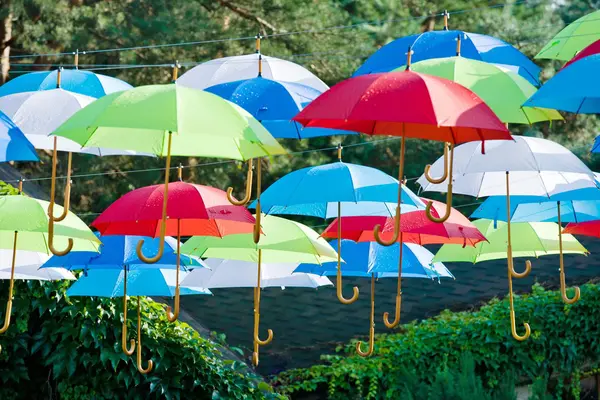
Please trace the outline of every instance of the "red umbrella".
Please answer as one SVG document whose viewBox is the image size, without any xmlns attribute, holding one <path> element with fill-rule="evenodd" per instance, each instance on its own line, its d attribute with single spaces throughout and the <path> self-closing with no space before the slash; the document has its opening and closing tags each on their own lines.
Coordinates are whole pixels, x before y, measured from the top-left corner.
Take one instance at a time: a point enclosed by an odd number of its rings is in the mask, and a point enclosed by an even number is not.
<svg viewBox="0 0 600 400">
<path fill-rule="evenodd" d="M 562 67 L 563 69 L 570 65 L 571 64 L 583 58 L 596 54 L 600 53 L 600 40 L 598 40 L 589 45 L 579 52 L 570 60 Z"/>
<path fill-rule="evenodd" d="M 412 49 L 408 48 L 406 71 L 358 76 L 340 82 L 314 100 L 293 119 L 307 127 L 320 127 L 362 132 L 371 135 L 386 135 L 401 136 L 399 168 L 399 191 L 393 235 L 388 242 L 380 238 L 381 224 L 374 227 L 374 236 L 377 242 L 383 245 L 391 245 L 397 241 L 400 233 L 401 191 L 404 168 L 405 137 L 420 138 L 450 143 L 450 154 L 448 158 L 448 145 L 443 146 L 446 168 L 442 177 L 433 178 L 428 175 L 430 165 L 425 168 L 425 175 L 432 183 L 440 183 L 448 179 L 446 212 L 441 218 L 434 216 L 431 209 L 433 203 L 429 202 L 426 209 L 427 217 L 434 222 L 444 222 L 450 217 L 452 197 L 452 174 L 454 145 L 471 141 L 512 140 L 507 128 L 481 99 L 467 88 L 448 80 L 410 71 Z M 399 325 L 400 319 L 402 253 L 399 260 L 397 296 L 394 321 L 390 323 L 384 313 L 384 323 L 390 328 Z"/>
<path fill-rule="evenodd" d="M 403 214 L 401 220 L 399 241 L 414 243 L 421 245 L 432 244 L 459 244 L 473 246 L 486 239 L 480 231 L 463 215 L 453 207 L 449 219 L 443 223 L 433 223 L 427 217 L 425 211 L 416 211 Z M 388 240 L 393 236 L 394 222 L 393 218 L 382 216 L 355 216 L 341 218 L 342 232 L 342 239 L 348 239 L 358 242 L 367 242 L 375 241 L 374 230 L 375 226 L 380 225 L 384 227 L 381 234 L 384 240 Z M 329 225 L 321 235 L 325 238 L 337 238 L 337 218 Z M 434 212 L 439 214 L 445 211 L 445 204 L 438 201 L 432 200 Z M 425 203 L 431 200 L 423 198 Z"/>
<path fill-rule="evenodd" d="M 570 223 L 563 229 L 563 234 L 568 234 L 588 236 L 596 237 L 600 237 L 600 221 L 594 220 L 595 221 L 590 221 L 575 223 Z"/>
<path fill-rule="evenodd" d="M 110 205 L 91 225 L 97 229 L 104 235 L 135 235 L 155 237 L 168 235 L 177 237 L 177 252 L 179 256 L 181 236 L 191 236 L 196 235 L 221 237 L 226 235 L 253 232 L 255 219 L 245 207 L 232 205 L 229 201 L 226 192 L 212 187 L 182 182 L 172 182 L 168 184 L 167 223 L 162 223 L 162 210 L 165 190 L 163 185 L 154 185 L 134 190 L 126 194 Z M 171 314 L 171 308 L 167 307 L 167 316 L 172 323 L 177 319 L 179 312 L 179 265 L 177 265 L 177 285 L 175 293 L 175 312 Z M 138 257 L 148 263 L 157 262 L 162 256 L 164 248 L 162 241 L 158 254 L 151 258 L 145 257 L 141 252 L 143 241 L 139 241 L 137 247 Z"/>
</svg>

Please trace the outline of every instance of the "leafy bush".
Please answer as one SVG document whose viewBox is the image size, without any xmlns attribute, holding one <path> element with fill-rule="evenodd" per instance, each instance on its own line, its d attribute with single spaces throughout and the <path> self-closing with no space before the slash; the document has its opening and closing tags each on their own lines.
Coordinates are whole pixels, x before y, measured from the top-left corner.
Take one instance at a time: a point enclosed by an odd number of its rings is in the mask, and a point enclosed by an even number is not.
<svg viewBox="0 0 600 400">
<path fill-rule="evenodd" d="M 5 335 L 0 336 L 0 343 L 3 348 L 0 354 L 0 398 L 4 400 L 48 398 L 65 400 L 100 399 L 207 399 L 248 399 L 273 398 L 270 387 L 249 374 L 245 364 L 224 360 L 215 344 L 203 338 L 185 323 L 170 323 L 166 320 L 164 306 L 142 297 L 143 329 L 142 334 L 143 360 L 153 359 L 156 367 L 149 375 L 142 375 L 136 370 L 135 356 L 127 357 L 121 349 L 122 302 L 118 300 L 91 298 L 68 298 L 63 295 L 68 283 L 38 282 L 30 281 L 16 283 L 11 327 Z M 137 322 L 137 299 L 130 300 L 129 337 L 135 339 Z M 8 281 L 4 281 L 0 288 L 1 302 L 7 298 Z"/>
<path fill-rule="evenodd" d="M 536 381 L 541 375 L 553 378 L 558 384 L 551 390 L 555 396 L 568 395 L 578 398 L 580 371 L 597 367 L 600 363 L 600 326 L 599 322 L 600 290 L 596 284 L 587 284 L 581 287 L 582 293 L 581 299 L 573 305 L 563 304 L 559 291 L 548 291 L 536 284 L 531 294 L 516 297 L 517 329 L 522 332 L 521 321 L 528 321 L 532 329 L 531 337 L 522 343 L 514 340 L 510 333 L 508 300 L 494 299 L 477 311 L 467 312 L 444 311 L 438 317 L 401 326 L 399 333 L 377 335 L 374 356 L 365 359 L 354 354 L 354 342 L 337 349 L 343 354 L 321 357 L 327 364 L 313 366 L 309 368 L 286 371 L 274 378 L 273 382 L 283 394 L 328 393 L 330 398 L 400 398 L 405 386 L 407 370 L 414 374 L 416 381 L 433 384 L 439 379 L 438 372 L 451 369 L 458 365 L 462 354 L 468 352 L 472 354 L 477 374 L 486 388 L 498 388 L 507 374 L 525 381 Z M 544 390 L 537 390 L 536 398 L 544 399 Z"/>
</svg>

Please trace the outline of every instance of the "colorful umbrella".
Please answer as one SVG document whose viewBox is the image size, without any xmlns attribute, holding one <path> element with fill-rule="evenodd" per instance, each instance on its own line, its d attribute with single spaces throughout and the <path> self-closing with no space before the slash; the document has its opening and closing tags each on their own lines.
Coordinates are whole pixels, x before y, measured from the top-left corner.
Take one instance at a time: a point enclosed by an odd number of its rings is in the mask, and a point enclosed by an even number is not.
<svg viewBox="0 0 600 400">
<path fill-rule="evenodd" d="M 471 59 L 500 65 L 520 75 L 535 86 L 541 85 L 538 78 L 541 69 L 526 56 L 511 45 L 499 39 L 490 36 L 454 30 L 445 30 L 441 31 L 430 31 L 400 38 L 388 43 L 368 58 L 364 64 L 355 72 L 353 76 L 391 71 L 407 63 L 407 56 L 406 49 L 410 46 L 415 53 L 412 57 L 413 63 L 429 59 L 451 57 L 455 55 L 457 37 L 461 38 L 462 45 L 461 52 L 462 56 Z"/>
<path fill-rule="evenodd" d="M 461 39 L 459 34 L 457 41 L 457 56 L 453 57 L 430 59 L 411 64 L 411 70 L 452 80 L 471 90 L 483 100 L 494 112 L 502 122 L 509 123 L 530 124 L 541 121 L 564 120 L 557 111 L 521 106 L 537 89 L 523 77 L 501 66 L 468 58 L 461 56 Z M 502 96 L 497 95 L 502 92 Z"/>
<path fill-rule="evenodd" d="M 596 220 L 580 222 L 573 222 L 568 224 L 563 231 L 563 233 L 575 235 L 580 235 L 596 237 L 600 237 L 600 221 Z"/>
<path fill-rule="evenodd" d="M 514 136 L 513 141 L 495 142 L 488 146 L 486 156 L 478 155 L 479 144 L 473 143 L 464 144 L 456 149 L 459 163 L 456 167 L 458 173 L 454 178 L 455 192 L 480 197 L 504 195 L 507 202 L 506 210 L 510 210 L 511 193 L 518 196 L 543 196 L 547 198 L 558 195 L 563 196 L 568 192 L 583 189 L 592 191 L 597 190 L 594 173 L 572 153 L 561 145 L 544 139 Z M 531 269 L 531 264 L 527 263 L 524 273 L 517 273 L 513 266 L 510 216 L 506 216 L 508 220 L 507 229 L 508 242 L 506 246 L 510 301 L 511 331 L 516 340 L 526 340 L 530 334 L 529 324 L 525 324 L 526 332 L 523 336 L 517 335 L 514 314 L 512 287 L 512 278 L 521 278 L 527 276 Z M 426 190 L 445 191 L 444 185 L 429 183 L 424 175 L 417 182 Z M 439 158 L 430 169 L 439 173 L 445 168 L 445 160 Z M 556 239 L 560 240 L 560 234 Z M 564 274 L 564 268 L 560 269 Z M 482 232 L 489 239 L 486 233 Z"/>
<path fill-rule="evenodd" d="M 325 262 L 337 260 L 337 254 L 333 248 L 311 228 L 296 222 L 273 216 L 268 216 L 263 219 L 263 233 L 261 241 L 255 240 L 254 234 L 244 234 L 230 235 L 223 238 L 195 236 L 189 239 L 181 249 L 182 253 L 199 257 L 237 260 L 257 263 L 257 283 L 254 289 L 254 333 L 253 364 L 258 366 L 259 358 L 259 347 L 269 344 L 273 338 L 273 331 L 268 328 L 268 337 L 264 340 L 259 339 L 260 309 L 260 283 L 262 263 L 308 263 L 321 264 Z"/>
<path fill-rule="evenodd" d="M 171 155 L 190 156 L 222 157 L 243 160 L 269 155 L 286 153 L 285 151 L 269 133 L 252 117 L 238 106 L 209 93 L 173 84 L 142 86 L 123 92 L 114 93 L 103 97 L 78 112 L 54 132 L 55 135 L 67 137 L 84 146 L 98 146 L 147 152 L 166 157 L 166 168 L 160 237 L 163 244 L 166 228 L 167 198 Z M 144 261 L 150 262 L 159 258 L 142 257 Z M 260 177 L 260 163 L 258 163 L 258 174 Z M 247 184 L 248 191 L 251 186 L 250 180 Z M 256 230 L 260 230 L 257 221 Z"/>
<path fill-rule="evenodd" d="M 416 211 L 404 213 L 401 220 L 399 242 L 408 243 L 414 243 L 419 245 L 452 243 L 472 246 L 486 239 L 476 227 L 462 214 L 453 208 L 449 219 L 442 223 L 431 222 L 424 211 Z M 338 238 L 337 224 L 341 222 L 341 238 L 348 239 L 358 242 L 375 242 L 374 231 L 376 225 L 383 226 L 382 236 L 386 241 L 393 234 L 394 218 L 382 216 L 350 216 L 334 220 L 320 235 L 325 238 Z M 440 214 L 445 212 L 445 204 L 433 200 L 433 210 Z M 424 203 L 431 200 L 423 198 Z"/>
<path fill-rule="evenodd" d="M 164 190 L 163 185 L 156 185 L 140 188 L 126 194 L 113 203 L 91 224 L 104 235 L 139 235 L 162 238 L 164 234 L 175 236 L 179 242 L 182 236 L 190 236 L 194 235 L 222 237 L 226 235 L 253 232 L 255 220 L 245 207 L 231 205 L 225 192 L 216 188 L 181 182 L 168 183 L 168 190 Z M 179 296 L 176 292 L 175 301 L 175 311 L 171 314 L 171 308 L 167 308 L 167 317 L 172 322 L 176 320 L 179 314 Z M 144 242 L 140 239 L 136 249 L 138 259 L 148 262 L 142 247 Z M 149 254 L 157 254 L 150 261 L 156 264 L 163 255 L 162 245 Z M 166 213 L 167 220 L 163 224 L 163 217 Z M 178 170 L 181 181 L 181 166 Z M 176 254 L 180 254 L 178 244 Z M 166 212 L 162 209 L 166 203 Z"/>
<path fill-rule="evenodd" d="M 562 67 L 563 69 L 575 62 L 589 56 L 600 53 L 600 40 L 596 40 L 596 41 L 589 45 L 579 52 Z"/>
<path fill-rule="evenodd" d="M 599 97 L 600 83 L 594 79 L 589 78 L 595 75 L 600 67 L 600 54 L 595 54 L 584 58 L 566 68 L 561 70 L 526 101 L 523 105 L 529 107 L 535 107 L 548 108 L 580 114 L 596 114 L 600 113 L 600 106 Z"/>
<path fill-rule="evenodd" d="M 98 98 L 111 93 L 124 90 L 131 89 L 131 85 L 121 80 L 108 76 L 94 73 L 90 71 L 85 71 L 74 69 L 65 69 L 61 68 L 53 71 L 47 71 L 33 72 L 21 75 L 9 81 L 0 87 L 0 97 L 23 92 L 51 90 L 55 89 L 58 76 L 60 73 L 61 87 L 65 90 L 94 98 Z"/>
<path fill-rule="evenodd" d="M 600 26 L 597 22 L 600 17 L 600 11 L 595 11 L 584 16 L 578 19 L 563 29 L 546 44 L 535 57 L 537 59 L 554 59 L 568 61 L 580 51 L 590 44 L 600 39 Z"/>
<path fill-rule="evenodd" d="M 490 139 L 511 139 L 507 129 L 488 106 L 472 92 L 458 84 L 444 79 L 410 71 L 410 58 L 409 56 L 406 71 L 358 76 L 339 83 L 311 103 L 293 119 L 308 127 L 316 126 L 321 127 L 352 130 L 372 135 L 388 135 L 401 136 L 400 146 L 398 207 L 400 211 L 402 179 L 404 179 L 405 137 L 421 138 L 449 142 L 451 148 L 448 166 L 441 178 L 427 178 L 434 182 L 441 182 L 448 176 L 450 177 L 447 189 L 447 206 L 445 214 L 439 218 L 432 215 L 432 202 L 428 203 L 426 209 L 428 218 L 436 222 L 442 222 L 448 219 L 451 211 L 452 193 L 452 176 L 454 145 L 470 141 L 484 141 Z M 397 212 L 395 217 L 394 234 L 391 241 L 385 241 L 380 237 L 381 227 L 375 227 L 375 237 L 378 243 L 389 246 L 398 239 L 400 231 L 400 218 L 401 212 Z M 444 146 L 444 158 L 448 159 L 448 146 Z M 396 308 L 396 316 L 400 313 L 398 302 Z M 400 320 L 396 320 L 391 326 L 396 326 Z"/>
<path fill-rule="evenodd" d="M 55 240 L 63 243 L 68 241 L 69 245 L 80 251 L 97 251 L 98 240 L 82 220 L 71 214 L 60 223 L 55 226 L 56 235 L 47 233 L 48 216 L 46 212 L 48 203 L 22 195 L 0 196 L 0 239 L 0 248 L 7 249 L 12 249 L 12 260 L 11 264 L 9 292 L 3 327 L 0 330 L 1 335 L 9 329 L 10 323 L 16 264 L 16 257 L 19 250 L 24 250 L 49 254 Z M 22 181 L 19 185 L 19 193 L 22 189 Z"/>
<path fill-rule="evenodd" d="M 394 202 L 399 189 L 398 181 L 390 176 L 374 168 L 341 162 L 341 146 L 338 150 L 339 162 L 297 170 L 281 178 L 265 191 L 261 199 L 260 208 L 268 214 L 287 214 L 304 215 L 327 218 L 356 215 L 375 215 L 394 216 L 394 205 L 385 202 Z M 424 205 L 416 195 L 406 187 L 400 187 L 402 203 L 414 210 L 424 209 Z M 342 276 L 340 271 L 337 276 L 337 298 L 344 304 L 351 304 L 358 299 L 359 291 L 357 287 L 353 287 L 353 297 L 346 299 L 342 292 Z M 338 239 L 338 269 L 341 262 L 340 242 Z M 395 212 L 400 212 L 399 206 Z M 253 203 L 250 207 L 257 206 Z"/>
<path fill-rule="evenodd" d="M 22 132 L 7 115 L 0 111 L 0 162 L 17 161 L 40 161 L 33 146 L 27 139 Z"/>
<path fill-rule="evenodd" d="M 475 263 L 492 260 L 508 258 L 507 242 L 510 234 L 511 240 L 513 257 L 536 257 L 560 254 L 559 241 L 556 234 L 558 224 L 551 222 L 527 222 L 511 223 L 510 233 L 507 222 L 482 219 L 473 222 L 488 240 L 477 244 L 475 247 L 463 247 L 459 245 L 451 244 L 443 245 L 434 257 L 434 261 L 445 262 L 470 262 Z M 587 250 L 571 235 L 563 235 L 563 253 L 570 254 L 588 254 Z"/>
<path fill-rule="evenodd" d="M 395 278 L 400 268 L 402 278 L 427 278 L 431 279 L 445 277 L 454 278 L 442 263 L 432 263 L 433 254 L 424 248 L 414 244 L 395 244 L 391 246 L 382 246 L 376 243 L 358 243 L 348 240 L 342 240 L 342 251 L 349 256 L 348 260 L 343 269 L 343 274 L 347 276 L 371 277 L 371 306 L 369 343 L 367 352 L 362 350 L 362 342 L 356 343 L 356 350 L 359 355 L 365 357 L 372 355 L 374 350 L 374 318 L 375 296 L 375 278 Z M 312 273 L 324 275 L 337 275 L 338 267 L 336 263 L 326 263 L 321 266 L 309 264 L 301 264 L 295 272 Z M 399 266 L 396 261 L 399 257 L 403 263 Z M 405 253 L 404 258 L 398 253 Z"/>
<path fill-rule="evenodd" d="M 154 364 L 152 360 L 148 361 L 146 369 L 142 367 L 141 316 L 140 296 L 150 296 L 173 297 L 177 291 L 182 295 L 193 295 L 212 294 L 207 289 L 181 287 L 180 283 L 185 278 L 186 272 L 179 275 L 173 269 L 143 268 L 138 270 L 108 269 L 90 269 L 67 290 L 67 296 L 115 297 L 138 296 L 137 315 L 137 369 L 142 374 L 146 374 L 152 371 Z M 123 351 L 129 355 L 133 354 L 135 341 L 131 340 L 131 349 L 127 349 L 126 340 L 127 307 L 125 302 L 124 307 L 124 319 L 122 336 L 123 342 Z"/>
</svg>

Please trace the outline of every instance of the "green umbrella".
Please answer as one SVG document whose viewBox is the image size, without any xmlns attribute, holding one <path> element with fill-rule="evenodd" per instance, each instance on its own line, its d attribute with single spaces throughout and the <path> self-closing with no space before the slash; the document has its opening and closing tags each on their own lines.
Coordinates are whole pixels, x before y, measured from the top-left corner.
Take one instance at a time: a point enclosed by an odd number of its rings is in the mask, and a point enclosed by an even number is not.
<svg viewBox="0 0 600 400">
<path fill-rule="evenodd" d="M 54 225 L 54 232 L 49 235 L 47 231 L 49 218 L 47 212 L 49 202 L 31 198 L 21 195 L 15 196 L 0 196 L 0 240 L 0 249 L 12 249 L 13 253 L 9 293 L 4 321 L 4 325 L 0 330 L 1 335 L 9 329 L 12 307 L 16 255 L 18 250 L 32 251 L 49 254 L 52 250 L 54 243 L 66 244 L 78 251 L 93 251 L 97 252 L 100 242 L 83 221 L 70 212 L 63 221 Z"/>
<path fill-rule="evenodd" d="M 553 59 L 567 61 L 574 57 L 580 51 L 592 43 L 600 39 L 600 25 L 598 21 L 600 18 L 600 11 L 595 11 L 584 16 L 578 19 L 563 29 L 547 43 L 535 57 L 537 59 Z"/>
<path fill-rule="evenodd" d="M 259 346 L 269 345 L 273 338 L 273 331 L 268 328 L 268 337 L 264 340 L 259 339 L 260 307 L 260 290 L 261 268 L 262 262 L 269 263 L 300 263 L 321 264 L 325 262 L 337 262 L 337 252 L 317 232 L 302 224 L 271 215 L 262 219 L 262 229 L 260 241 L 256 240 L 253 234 L 241 234 L 229 235 L 222 238 L 212 237 L 192 237 L 181 248 L 181 253 L 194 256 L 257 262 L 257 284 L 254 290 L 254 338 L 253 361 L 254 365 L 258 365 Z"/>
<path fill-rule="evenodd" d="M 507 249 L 508 231 L 506 222 L 480 219 L 472 222 L 489 241 L 477 243 L 474 247 L 448 244 L 442 246 L 435 256 L 433 261 L 446 262 L 469 262 L 476 263 L 484 261 L 507 258 Z M 552 222 L 520 222 L 511 224 L 511 233 L 512 253 L 513 257 L 535 257 L 558 254 L 560 253 L 559 242 L 556 232 L 558 228 L 557 224 Z M 568 234 L 563 234 L 563 253 L 587 255 L 587 251 L 576 238 Z"/>
<path fill-rule="evenodd" d="M 555 110 L 529 107 L 521 107 L 538 89 L 518 74 L 496 65 L 459 56 L 444 58 L 430 59 L 411 64 L 411 70 L 448 79 L 465 86 L 479 96 L 494 112 L 502 122 L 507 123 L 530 124 L 542 121 L 563 120 L 562 116 Z M 404 70 L 404 66 L 397 70 Z"/>
<path fill-rule="evenodd" d="M 81 145 L 144 152 L 166 157 L 165 189 L 159 250 L 156 256 L 148 258 L 141 253 L 142 240 L 138 244 L 138 255 L 144 262 L 153 263 L 159 260 L 164 250 L 164 243 L 170 161 L 171 155 L 188 156 L 217 157 L 249 161 L 253 158 L 285 153 L 285 151 L 263 126 L 247 112 L 238 106 L 210 93 L 173 84 L 143 86 L 102 97 L 76 113 L 52 134 L 71 139 Z M 247 190 L 252 185 L 249 179 Z"/>
</svg>

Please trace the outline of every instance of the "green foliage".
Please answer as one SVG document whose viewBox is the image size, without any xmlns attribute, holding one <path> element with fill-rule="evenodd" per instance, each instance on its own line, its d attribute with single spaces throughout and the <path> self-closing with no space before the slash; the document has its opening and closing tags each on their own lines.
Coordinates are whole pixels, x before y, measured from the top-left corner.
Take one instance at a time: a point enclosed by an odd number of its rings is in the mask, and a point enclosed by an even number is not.
<svg viewBox="0 0 600 400">
<path fill-rule="evenodd" d="M 370 398 L 400 398 L 406 382 L 406 371 L 410 371 L 418 381 L 442 388 L 451 376 L 439 375 L 439 371 L 450 371 L 459 364 L 462 353 L 471 353 L 483 387 L 473 380 L 468 386 L 473 390 L 495 389 L 507 383 L 502 378 L 511 375 L 525 381 L 534 381 L 544 374 L 558 382 L 552 393 L 568 393 L 576 399 L 579 394 L 578 381 L 582 371 L 600 366 L 600 323 L 597 311 L 600 306 L 600 288 L 594 284 L 587 284 L 581 287 L 582 293 L 581 299 L 573 305 L 563 304 L 559 291 L 548 291 L 535 284 L 531 295 L 516 296 L 517 329 L 521 331 L 521 321 L 529 322 L 532 329 L 531 337 L 522 343 L 514 340 L 510 332 L 508 299 L 501 300 L 495 299 L 475 311 L 465 312 L 444 311 L 437 317 L 401 326 L 399 333 L 378 335 L 375 344 L 375 356 L 363 359 L 354 353 L 354 342 L 340 348 L 341 355 L 322 356 L 326 364 L 284 372 L 272 381 L 283 393 L 328 392 L 332 398 L 354 396 L 359 397 L 374 393 Z M 465 375 L 459 377 L 463 381 L 473 378 Z M 537 398 L 544 399 L 542 392 L 536 392 Z M 545 387 L 543 382 L 537 386 Z M 470 369 L 463 365 L 463 370 Z"/>
<path fill-rule="evenodd" d="M 144 376 L 137 371 L 135 357 L 127 357 L 121 349 L 122 302 L 118 300 L 82 297 L 69 298 L 64 295 L 68 283 L 58 283 L 29 281 L 16 283 L 11 328 L 0 339 L 3 348 L 0 354 L 0 399 L 58 399 L 63 400 L 100 399 L 252 399 L 275 398 L 269 386 L 250 374 L 245 364 L 225 360 L 215 344 L 204 338 L 184 322 L 168 323 L 163 305 L 142 297 L 142 332 L 143 360 L 154 359 L 155 370 Z M 128 320 L 130 338 L 136 338 L 136 318 Z M 4 281 L 0 287 L 0 298 L 6 299 L 8 282 Z M 130 302 L 130 316 L 136 316 L 137 299 Z"/>
</svg>

